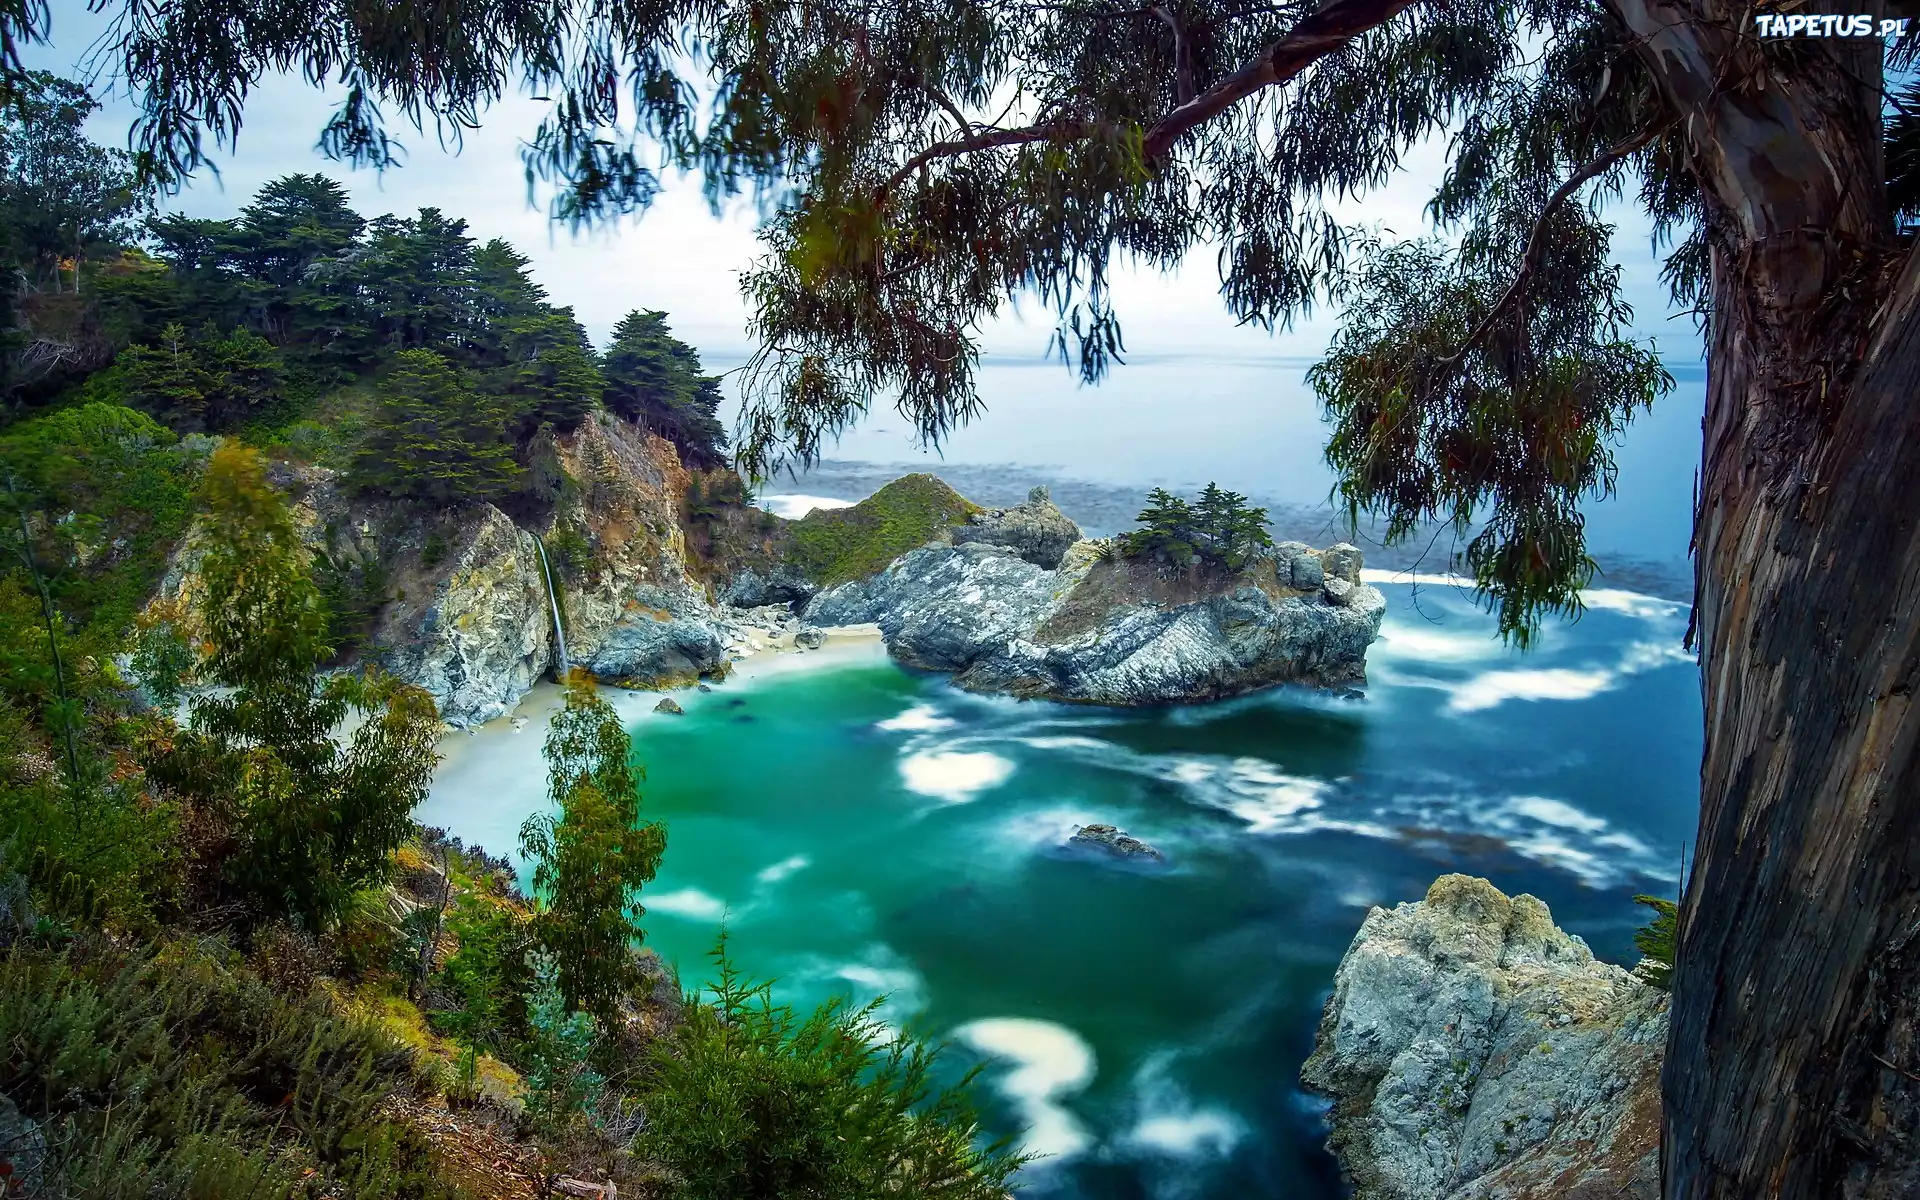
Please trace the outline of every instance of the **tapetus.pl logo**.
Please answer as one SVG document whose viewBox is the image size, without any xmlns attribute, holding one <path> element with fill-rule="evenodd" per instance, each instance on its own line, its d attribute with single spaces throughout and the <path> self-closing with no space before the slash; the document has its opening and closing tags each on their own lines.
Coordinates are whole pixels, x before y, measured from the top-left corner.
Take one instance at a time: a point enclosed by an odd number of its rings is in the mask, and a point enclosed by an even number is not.
<svg viewBox="0 0 1920 1200">
<path fill-rule="evenodd" d="M 1754 15 L 1756 31 L 1760 37 L 1812 37 L 1897 38 L 1906 34 L 1910 22 L 1904 18 L 1879 18 L 1866 14 L 1840 15 L 1836 14 L 1764 13 Z"/>
</svg>

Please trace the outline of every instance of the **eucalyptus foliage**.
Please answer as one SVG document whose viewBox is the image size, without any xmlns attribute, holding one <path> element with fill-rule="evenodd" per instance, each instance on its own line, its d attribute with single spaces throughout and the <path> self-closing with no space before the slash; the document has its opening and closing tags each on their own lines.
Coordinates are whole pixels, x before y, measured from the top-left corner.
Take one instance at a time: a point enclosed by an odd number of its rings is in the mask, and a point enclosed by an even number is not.
<svg viewBox="0 0 1920 1200">
<path fill-rule="evenodd" d="M 309 561 L 282 500 L 266 482 L 264 461 L 257 452 L 229 442 L 213 454 L 201 489 L 207 517 L 199 575 L 205 590 L 197 611 L 207 650 L 201 674 L 224 689 L 194 699 L 190 726 L 150 749 L 148 767 L 152 777 L 185 795 L 205 817 L 227 830 L 222 857 L 230 885 L 265 912 L 293 915 L 314 932 L 328 931 L 350 910 L 355 892 L 386 877 L 391 853 L 411 831 L 410 811 L 424 796 L 437 760 L 438 717 L 430 695 L 375 671 L 320 680 L 314 671 L 328 656 L 329 615 L 310 574 Z M 351 713 L 364 718 L 351 735 L 337 742 L 333 733 Z"/>
</svg>

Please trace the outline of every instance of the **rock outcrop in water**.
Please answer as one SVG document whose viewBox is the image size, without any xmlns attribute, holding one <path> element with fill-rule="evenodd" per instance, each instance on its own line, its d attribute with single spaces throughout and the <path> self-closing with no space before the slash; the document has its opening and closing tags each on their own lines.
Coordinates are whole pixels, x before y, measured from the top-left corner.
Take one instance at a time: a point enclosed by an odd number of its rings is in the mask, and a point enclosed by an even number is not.
<svg viewBox="0 0 1920 1200">
<path fill-rule="evenodd" d="M 1111 556 L 1106 542 L 1080 541 L 1067 548 L 1056 570 L 1043 569 L 1000 544 L 971 540 L 957 545 L 930 545 L 903 555 L 877 575 L 821 592 L 807 605 L 804 618 L 812 625 L 878 623 L 892 656 L 909 666 L 954 672 L 956 683 L 970 690 L 1120 706 L 1194 702 L 1222 698 L 1289 681 L 1339 687 L 1364 682 L 1365 651 L 1377 634 L 1386 603 L 1378 591 L 1359 582 L 1359 551 L 1342 545 L 1321 553 L 1295 543 L 1283 544 L 1235 572 L 1216 567 L 1173 571 L 1150 562 Z"/>
<path fill-rule="evenodd" d="M 1585 942 L 1556 928 L 1547 907 L 1532 896 L 1507 897 L 1483 879 L 1450 874 L 1434 882 L 1424 901 L 1371 910 L 1341 964 L 1302 1078 L 1308 1088 L 1333 1099 L 1331 1146 L 1353 1184 L 1357 1200 L 1656 1200 L 1658 1194 L 1659 1070 L 1667 1032 L 1666 994 L 1618 967 L 1595 961 Z"/>
<path fill-rule="evenodd" d="M 1110 824 L 1096 823 L 1076 828 L 1067 841 L 1070 846 L 1098 851 L 1123 860 L 1158 863 L 1164 861 L 1164 857 L 1158 849 Z"/>
</svg>

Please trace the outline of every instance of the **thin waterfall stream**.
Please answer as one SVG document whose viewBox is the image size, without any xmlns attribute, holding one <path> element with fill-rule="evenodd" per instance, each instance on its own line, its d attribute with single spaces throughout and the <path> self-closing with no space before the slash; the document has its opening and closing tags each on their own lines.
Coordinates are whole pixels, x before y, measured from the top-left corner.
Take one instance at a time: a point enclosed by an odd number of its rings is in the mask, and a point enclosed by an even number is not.
<svg viewBox="0 0 1920 1200">
<path fill-rule="evenodd" d="M 559 661 L 558 681 L 565 683 L 570 673 L 570 668 L 562 624 L 550 568 L 542 539 L 535 535 L 534 540 L 542 562 L 543 572 L 553 617 L 554 631 Z"/>
</svg>

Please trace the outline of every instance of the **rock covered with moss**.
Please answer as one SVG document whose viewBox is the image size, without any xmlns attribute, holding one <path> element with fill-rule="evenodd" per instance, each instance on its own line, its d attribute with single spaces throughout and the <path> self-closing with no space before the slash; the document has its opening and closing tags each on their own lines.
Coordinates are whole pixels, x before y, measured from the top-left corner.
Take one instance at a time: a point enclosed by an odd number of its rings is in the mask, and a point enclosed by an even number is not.
<svg viewBox="0 0 1920 1200">
<path fill-rule="evenodd" d="M 1234 571 L 1218 568 L 1179 570 L 1110 554 L 1110 543 L 1081 541 L 1069 547 L 1054 570 L 1042 568 L 997 543 L 971 540 L 955 546 L 931 545 L 903 555 L 879 574 L 823 591 L 805 609 L 812 624 L 878 623 L 893 656 L 906 665 L 955 672 L 955 682 L 969 690 L 1121 706 L 1195 702 L 1223 698 L 1286 682 L 1341 687 L 1363 682 L 1366 649 L 1377 636 L 1386 601 L 1377 590 L 1358 582 L 1358 551 L 1351 564 L 1336 555 L 1340 574 L 1329 573 L 1318 552 L 1289 544 Z"/>
<path fill-rule="evenodd" d="M 1623 969 L 1595 960 L 1584 941 L 1557 928 L 1546 905 L 1528 894 L 1509 898 L 1484 879 L 1449 874 L 1434 882 L 1424 901 L 1371 910 L 1339 967 L 1302 1082 L 1332 1100 L 1330 1145 L 1353 1184 L 1356 1200 L 1537 1200 L 1580 1196 L 1654 1200 L 1658 1195 L 1659 1071 L 1667 1030 L 1666 995 Z"/>
</svg>

